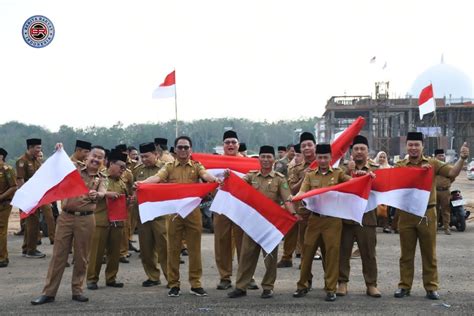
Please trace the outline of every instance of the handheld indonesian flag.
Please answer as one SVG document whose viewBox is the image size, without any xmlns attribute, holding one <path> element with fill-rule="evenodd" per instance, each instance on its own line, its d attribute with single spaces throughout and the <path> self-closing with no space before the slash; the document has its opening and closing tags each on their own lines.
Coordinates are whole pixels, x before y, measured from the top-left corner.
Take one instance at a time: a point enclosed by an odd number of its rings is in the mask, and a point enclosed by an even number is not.
<svg viewBox="0 0 474 316">
<path fill-rule="evenodd" d="M 160 216 L 177 213 L 184 218 L 190 214 L 201 203 L 201 199 L 218 187 L 218 183 L 190 183 L 186 184 L 176 183 L 165 184 L 139 184 L 137 190 L 137 197 L 141 222 L 144 223 L 152 220 Z"/>
<path fill-rule="evenodd" d="M 11 204 L 19 209 L 28 215 L 33 213 L 38 207 L 55 201 L 87 194 L 89 190 L 86 186 L 79 172 L 66 153 L 63 149 L 59 149 L 48 159 L 41 166 L 31 178 L 16 192 L 12 200 Z"/>
<path fill-rule="evenodd" d="M 212 211 L 217 210 L 222 214 L 226 215 L 230 220 L 243 229 L 243 231 L 265 250 L 269 254 L 279 243 L 296 222 L 296 218 L 283 209 L 283 208 L 241 179 L 235 174 L 231 172 L 228 178 L 226 178 L 223 185 L 218 191 L 210 208 Z"/>
<path fill-rule="evenodd" d="M 106 199 L 108 218 L 110 222 L 119 221 L 125 221 L 128 219 L 127 206 L 126 198 L 125 194 L 121 194 L 118 198 L 114 199 L 110 198 L 106 198 Z"/>
<path fill-rule="evenodd" d="M 362 129 L 365 124 L 365 119 L 359 116 L 347 129 L 345 129 L 339 137 L 337 137 L 331 145 L 331 166 L 335 165 L 345 154 L 348 150 L 352 144 L 354 137 L 358 135 Z M 311 169 L 316 169 L 317 165 L 317 161 L 313 161 L 310 166 Z"/>
<path fill-rule="evenodd" d="M 175 71 L 173 71 L 167 75 L 163 83 L 160 84 L 159 87 L 154 90 L 152 96 L 153 99 L 164 98 L 175 97 L 176 95 L 176 86 L 175 75 Z"/>
<path fill-rule="evenodd" d="M 353 220 L 362 223 L 362 219 L 366 209 L 368 201 L 372 179 L 370 175 L 365 175 L 333 186 L 312 190 L 293 198 L 293 202 L 303 200 L 306 208 L 321 215 L 336 217 L 344 219 Z"/>
<path fill-rule="evenodd" d="M 436 107 L 432 84 L 431 84 L 424 88 L 423 88 L 420 94 L 418 102 L 419 113 L 420 115 L 420 119 L 421 121 L 424 115 L 435 111 Z"/>
<path fill-rule="evenodd" d="M 433 180 L 433 173 L 432 169 L 418 168 L 403 168 L 397 168 L 381 169 L 374 171 L 376 177 L 372 184 L 372 188 L 367 209 L 369 210 L 373 209 L 378 205 L 383 204 L 391 206 L 418 216 L 424 216 L 427 208 Z"/>
<path fill-rule="evenodd" d="M 251 158 L 245 157 L 231 156 L 215 155 L 208 154 L 192 153 L 192 159 L 199 162 L 206 168 L 207 172 L 211 174 L 216 177 L 223 178 L 223 172 L 227 169 L 231 170 L 241 177 L 243 176 L 251 170 L 256 170 L 260 169 L 260 164 L 258 159 Z"/>
</svg>

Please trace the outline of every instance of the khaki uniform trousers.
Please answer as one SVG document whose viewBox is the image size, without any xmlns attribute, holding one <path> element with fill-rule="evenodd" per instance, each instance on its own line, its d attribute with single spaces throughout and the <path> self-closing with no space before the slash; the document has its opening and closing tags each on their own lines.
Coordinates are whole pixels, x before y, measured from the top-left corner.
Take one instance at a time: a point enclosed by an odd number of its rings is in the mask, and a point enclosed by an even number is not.
<svg viewBox="0 0 474 316">
<path fill-rule="evenodd" d="M 377 273 L 376 250 L 376 227 L 372 226 L 363 226 L 343 223 L 341 238 L 339 268 L 339 274 L 338 283 L 345 283 L 349 282 L 350 268 L 350 259 L 352 254 L 354 238 L 357 242 L 361 257 L 362 263 L 362 270 L 365 282 L 367 286 L 377 286 Z"/>
<path fill-rule="evenodd" d="M 42 294 L 49 296 L 56 296 L 67 262 L 69 251 L 73 245 L 73 257 L 74 263 L 72 275 L 72 295 L 81 295 L 83 292 L 83 284 L 86 274 L 91 242 L 95 227 L 95 219 L 94 215 L 78 216 L 62 212 L 57 219 L 57 225 L 56 238 L 53 249 L 53 254 L 50 263 L 46 279 L 46 283 Z"/>
<path fill-rule="evenodd" d="M 34 252 L 37 248 L 37 243 L 41 236 L 39 233 L 39 209 L 33 214 L 29 215 L 25 220 L 25 230 L 23 243 L 22 250 L 28 252 Z M 55 232 L 56 226 L 53 214 L 51 205 L 47 204 L 39 208 L 43 214 L 46 223 L 48 228 L 48 236 L 50 240 L 54 242 Z"/>
<path fill-rule="evenodd" d="M 103 257 L 107 248 L 107 260 L 105 272 L 106 280 L 106 284 L 116 282 L 116 277 L 119 269 L 120 247 L 119 247 L 122 235 L 123 226 L 96 226 L 92 239 L 89 258 L 89 264 L 87 270 L 87 283 L 97 283 L 99 280 Z"/>
<path fill-rule="evenodd" d="M 299 227 L 298 223 L 297 223 L 289 230 L 285 236 L 284 242 L 283 245 L 283 250 L 282 261 L 292 261 L 293 255 L 297 247 Z"/>
<path fill-rule="evenodd" d="M 255 272 L 261 250 L 261 246 L 259 245 L 246 234 L 244 233 L 242 240 L 242 246 L 236 281 L 236 288 L 246 291 L 252 279 Z M 263 290 L 273 290 L 277 274 L 277 266 L 278 246 L 268 255 L 263 249 L 264 262 L 266 270 L 261 283 Z"/>
<path fill-rule="evenodd" d="M 139 214 L 138 205 L 137 206 L 136 202 L 132 202 L 129 207 L 129 211 L 128 216 L 130 224 L 130 228 L 129 239 L 131 240 L 133 239 L 133 235 L 138 225 L 139 218 Z"/>
<path fill-rule="evenodd" d="M 335 293 L 337 285 L 339 270 L 339 259 L 342 224 L 341 219 L 332 217 L 320 216 L 317 214 L 311 214 L 309 217 L 305 235 L 301 263 L 300 279 L 297 284 L 297 289 L 304 289 L 308 288 L 308 280 L 312 280 L 311 270 L 313 259 L 319 244 L 318 241 L 321 237 L 324 246 L 323 262 L 325 285 L 325 291 L 329 293 Z"/>
<path fill-rule="evenodd" d="M 449 229 L 450 227 L 450 217 L 451 213 L 450 202 L 451 195 L 449 190 L 444 190 L 446 191 L 437 191 L 437 203 L 436 207 L 438 218 L 438 219 L 442 219 L 442 221 L 444 229 Z"/>
<path fill-rule="evenodd" d="M 234 239 L 237 252 L 237 261 L 238 263 L 240 258 L 243 233 L 242 229 L 236 225 L 228 218 L 225 215 L 214 213 L 213 217 L 214 233 L 214 244 L 216 264 L 220 275 L 221 280 L 226 280 L 230 281 L 232 275 L 233 241 L 232 236 Z"/>
<path fill-rule="evenodd" d="M 8 229 L 9 217 L 11 213 L 12 206 L 7 202 L 2 202 L 4 203 L 0 203 L 0 262 L 4 262 L 8 260 L 8 252 L 7 243 Z"/>
<path fill-rule="evenodd" d="M 200 209 L 198 207 L 185 218 L 180 217 L 179 215 L 174 214 L 167 216 L 167 230 L 168 252 L 167 261 L 168 283 L 169 287 L 180 287 L 180 275 L 179 271 L 180 263 L 180 254 L 182 246 L 182 239 L 186 240 L 189 254 L 189 281 L 192 288 L 197 288 L 202 287 L 201 282 L 202 272 L 201 249 L 202 219 Z"/>
<path fill-rule="evenodd" d="M 438 279 L 436 251 L 436 242 L 437 220 L 435 207 L 431 207 L 426 212 L 423 218 L 403 211 L 399 211 L 399 229 L 401 252 L 400 263 L 400 277 L 399 288 L 407 289 L 411 289 L 414 276 L 414 262 L 417 242 L 419 239 L 422 262 L 422 273 L 424 288 L 428 291 L 437 291 L 439 286 Z"/>
<path fill-rule="evenodd" d="M 138 228 L 140 251 L 141 261 L 145 272 L 149 280 L 155 281 L 159 281 L 160 277 L 160 269 L 157 267 L 159 262 L 166 280 L 168 276 L 167 271 L 167 238 L 166 217 L 162 216 L 142 224 L 139 220 Z"/>
<path fill-rule="evenodd" d="M 129 251 L 129 241 L 131 236 L 130 233 L 130 223 L 129 219 L 128 219 L 123 222 L 124 224 L 124 228 L 122 231 L 122 236 L 120 242 L 120 255 L 121 257 L 125 257 L 129 254 L 128 249 Z"/>
</svg>

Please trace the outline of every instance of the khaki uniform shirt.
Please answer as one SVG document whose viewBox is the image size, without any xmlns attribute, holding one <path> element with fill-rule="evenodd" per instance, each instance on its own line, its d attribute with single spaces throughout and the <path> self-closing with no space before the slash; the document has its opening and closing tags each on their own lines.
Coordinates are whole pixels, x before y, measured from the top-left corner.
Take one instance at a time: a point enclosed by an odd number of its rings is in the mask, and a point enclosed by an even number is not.
<svg viewBox="0 0 474 316">
<path fill-rule="evenodd" d="M 308 163 L 303 160 L 303 161 L 297 164 L 296 164 L 288 170 L 288 183 L 290 187 L 290 188 L 300 181 L 301 178 L 302 180 L 305 176 L 305 174 L 304 170 L 309 167 L 311 163 Z M 304 207 L 302 203 L 300 202 L 296 202 L 295 208 L 299 214 L 305 213 L 309 213 L 310 211 Z"/>
<path fill-rule="evenodd" d="M 395 167 L 416 167 L 420 168 L 427 165 L 431 165 L 433 169 L 435 176 L 449 177 L 449 173 L 452 168 L 449 164 L 445 163 L 433 158 L 422 156 L 421 160 L 418 163 L 414 164 L 409 161 L 409 159 L 405 159 L 398 161 L 395 165 Z M 436 178 L 433 178 L 431 191 L 427 208 L 436 206 Z"/>
<path fill-rule="evenodd" d="M 264 176 L 259 170 L 254 170 L 246 174 L 243 178 L 244 180 L 273 201 L 278 204 L 283 204 L 288 198 L 291 194 L 289 187 L 284 175 L 278 172 L 272 171 L 268 174 Z"/>
<path fill-rule="evenodd" d="M 70 158 L 72 162 L 77 164 L 78 165 L 80 166 L 78 167 L 84 167 L 85 165 L 84 161 L 82 161 L 76 158 L 74 154 L 70 156 Z"/>
<path fill-rule="evenodd" d="M 95 211 L 98 200 L 91 200 L 86 193 L 85 195 L 73 198 L 63 200 L 61 205 L 63 210 L 74 211 Z M 89 175 L 86 167 L 82 167 L 79 172 L 86 186 L 90 190 L 96 190 L 97 192 L 104 193 L 106 192 L 106 177 L 103 173 L 99 172 L 98 173 Z"/>
<path fill-rule="evenodd" d="M 436 175 L 435 179 L 436 181 L 436 187 L 437 191 L 449 191 L 451 186 L 451 184 L 453 181 L 451 178 L 442 176 L 440 175 Z"/>
<path fill-rule="evenodd" d="M 136 166 L 138 163 L 138 161 L 136 160 L 134 160 L 129 157 L 127 157 L 126 165 L 128 169 L 133 170 Z"/>
<path fill-rule="evenodd" d="M 341 183 L 348 181 L 352 178 L 344 172 L 341 168 L 332 168 L 330 167 L 326 173 L 322 174 L 319 168 L 314 169 L 316 170 L 311 171 L 306 174 L 300 189 L 300 192 L 307 192 L 313 189 L 320 188 L 329 187 Z"/>
<path fill-rule="evenodd" d="M 283 157 L 285 158 L 279 160 L 275 162 L 274 170 L 282 174 L 286 177 L 288 176 L 288 165 L 289 161 L 287 157 Z"/>
<path fill-rule="evenodd" d="M 96 226 L 109 226 L 108 212 L 107 207 L 106 199 L 104 198 L 99 200 L 94 215 L 95 213 Z M 107 185 L 107 192 L 115 192 L 120 194 L 124 194 L 128 197 L 130 193 L 128 190 L 126 185 L 121 178 L 115 179 L 108 177 L 106 181 Z"/>
<path fill-rule="evenodd" d="M 173 162 L 168 162 L 160 169 L 156 175 L 164 182 L 173 183 L 195 183 L 199 182 L 200 178 L 206 173 L 204 166 L 200 163 L 190 159 L 185 163 L 183 164 L 176 160 Z"/>
<path fill-rule="evenodd" d="M 164 162 L 160 160 L 157 160 L 156 164 L 154 166 L 148 167 L 141 163 L 135 166 L 136 167 L 132 170 L 133 176 L 135 181 L 142 181 L 148 178 L 157 174 L 160 169 L 164 166 Z"/>
<path fill-rule="evenodd" d="M 170 162 L 174 162 L 175 161 L 174 157 L 170 154 L 168 150 L 164 150 L 166 151 L 163 151 L 160 159 L 166 163 Z"/>
<path fill-rule="evenodd" d="M 25 183 L 29 180 L 40 167 L 42 163 L 35 158 L 27 153 L 26 153 L 20 157 L 16 162 L 16 170 L 17 178 L 19 179 L 23 179 Z"/>
<path fill-rule="evenodd" d="M 11 188 L 17 186 L 16 181 L 16 174 L 14 169 L 10 166 L 4 163 L 0 162 L 0 195 L 4 193 Z M 1 200 L 0 199 L 0 204 L 4 203 L 5 202 L 9 202 L 12 198 L 14 194 L 14 192 L 13 191 L 10 195 L 3 198 L 5 199 Z"/>
</svg>

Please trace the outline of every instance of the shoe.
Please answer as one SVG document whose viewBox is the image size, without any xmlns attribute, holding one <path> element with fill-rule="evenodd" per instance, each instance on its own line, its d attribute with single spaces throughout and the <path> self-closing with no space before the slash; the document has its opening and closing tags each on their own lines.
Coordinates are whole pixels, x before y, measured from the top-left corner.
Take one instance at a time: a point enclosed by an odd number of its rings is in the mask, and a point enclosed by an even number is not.
<svg viewBox="0 0 474 316">
<path fill-rule="evenodd" d="M 103 256 L 102 260 L 102 264 L 106 264 L 107 262 L 107 257 L 105 256 Z"/>
<path fill-rule="evenodd" d="M 180 264 L 184 264 L 186 262 L 184 260 L 180 259 Z"/>
<path fill-rule="evenodd" d="M 336 294 L 334 293 L 327 293 L 326 298 L 325 296 L 325 301 L 330 302 L 334 302 L 336 299 Z"/>
<path fill-rule="evenodd" d="M 377 288 L 378 287 L 372 286 L 367 286 L 366 294 L 371 297 L 378 298 L 380 298 L 382 296 L 380 292 Z"/>
<path fill-rule="evenodd" d="M 15 236 L 23 236 L 24 234 L 24 230 L 23 229 L 19 231 L 14 233 Z"/>
<path fill-rule="evenodd" d="M 439 300 L 440 298 L 440 297 L 437 291 L 427 291 L 426 294 L 426 298 L 433 300 Z"/>
<path fill-rule="evenodd" d="M 301 258 L 301 253 L 300 255 L 299 253 L 294 256 L 297 258 Z"/>
<path fill-rule="evenodd" d="M 306 289 L 298 289 L 293 293 L 293 297 L 298 298 L 300 298 L 306 296 L 308 292 L 308 289 L 304 288 Z"/>
<path fill-rule="evenodd" d="M 258 290 L 259 288 L 254 279 L 252 277 L 252 279 L 249 284 L 248 287 L 249 290 Z"/>
<path fill-rule="evenodd" d="M 119 262 L 122 263 L 129 263 L 130 261 L 125 257 L 120 257 Z"/>
<path fill-rule="evenodd" d="M 26 252 L 26 250 L 22 250 L 22 257 L 26 257 L 27 250 Z"/>
<path fill-rule="evenodd" d="M 444 233 L 447 235 L 451 235 L 451 232 L 449 228 L 445 229 L 444 228 Z"/>
<path fill-rule="evenodd" d="M 37 243 L 37 245 L 42 245 L 42 241 L 40 240 L 38 240 Z"/>
<path fill-rule="evenodd" d="M 301 270 L 301 264 L 299 264 L 298 269 L 299 270 Z"/>
<path fill-rule="evenodd" d="M 232 281 L 228 280 L 222 279 L 218 285 L 217 285 L 216 289 L 219 290 L 226 290 L 232 287 L 231 282 Z"/>
<path fill-rule="evenodd" d="M 66 268 L 71 266 L 72 265 L 68 262 L 67 261 L 65 266 Z"/>
<path fill-rule="evenodd" d="M 273 296 L 273 290 L 263 290 L 262 295 L 261 293 L 261 298 L 265 299 L 272 298 Z"/>
<path fill-rule="evenodd" d="M 111 287 L 119 288 L 123 288 L 124 287 L 124 283 L 113 281 L 114 282 L 106 283 L 106 286 Z"/>
<path fill-rule="evenodd" d="M 185 248 L 181 250 L 181 255 L 184 256 L 188 256 L 189 255 L 188 252 L 187 248 Z"/>
<path fill-rule="evenodd" d="M 277 268 L 289 268 L 293 266 L 292 261 L 288 260 L 280 260 L 277 264 Z"/>
<path fill-rule="evenodd" d="M 201 287 L 197 288 L 191 288 L 190 293 L 200 297 L 206 296 L 208 295 L 206 291 Z"/>
<path fill-rule="evenodd" d="M 98 290 L 98 286 L 97 283 L 93 282 L 89 283 L 87 283 L 87 289 L 90 290 Z"/>
<path fill-rule="evenodd" d="M 402 298 L 406 296 L 410 296 L 410 290 L 401 288 L 400 288 L 394 293 L 394 297 L 398 298 Z"/>
<path fill-rule="evenodd" d="M 392 233 L 391 229 L 389 228 L 384 228 L 383 231 L 385 233 Z"/>
<path fill-rule="evenodd" d="M 130 243 L 136 243 L 138 241 L 134 240 L 129 240 Z"/>
<path fill-rule="evenodd" d="M 356 258 L 360 257 L 360 251 L 361 250 L 357 249 L 352 253 L 351 258 L 352 260 L 352 258 Z"/>
<path fill-rule="evenodd" d="M 228 297 L 231 298 L 237 298 L 242 297 L 247 295 L 247 292 L 243 290 L 236 288 L 235 289 L 227 294 Z"/>
<path fill-rule="evenodd" d="M 89 300 L 88 298 L 80 294 L 78 295 L 72 295 L 72 300 L 74 300 L 80 302 L 88 302 Z"/>
<path fill-rule="evenodd" d="M 342 282 L 340 283 L 339 283 L 337 288 L 336 295 L 337 296 L 346 296 L 347 294 L 347 283 L 343 282 Z"/>
<path fill-rule="evenodd" d="M 27 258 L 37 259 L 41 258 L 45 258 L 46 255 L 37 250 L 35 250 L 31 252 L 27 252 L 25 256 Z"/>
<path fill-rule="evenodd" d="M 133 251 L 137 253 L 141 252 L 140 251 L 140 250 L 133 246 L 131 242 L 129 240 L 129 246 L 128 250 Z"/>
<path fill-rule="evenodd" d="M 142 286 L 145 287 L 157 286 L 161 284 L 161 281 L 160 280 L 154 281 L 149 279 L 147 280 L 143 282 L 142 281 Z"/>
<path fill-rule="evenodd" d="M 55 298 L 54 296 L 50 296 L 42 295 L 31 301 L 32 306 L 33 305 L 42 305 L 42 304 L 54 302 Z"/>
<path fill-rule="evenodd" d="M 54 240 L 50 240 L 50 245 L 54 245 Z"/>
<path fill-rule="evenodd" d="M 128 254 L 124 257 L 129 258 L 133 255 L 131 253 L 126 253 Z"/>
<path fill-rule="evenodd" d="M 308 293 L 310 290 L 311 292 L 313 288 L 312 287 L 312 280 L 308 280 Z"/>
<path fill-rule="evenodd" d="M 3 268 L 8 266 L 8 261 L 4 261 L 0 262 L 0 268 Z"/>
<path fill-rule="evenodd" d="M 322 256 L 317 254 L 313 257 L 313 260 L 319 260 L 317 261 L 322 260 Z"/>
<path fill-rule="evenodd" d="M 173 287 L 173 289 L 172 287 L 168 293 L 168 296 L 171 297 L 179 297 L 180 293 L 180 288 L 178 287 Z"/>
</svg>

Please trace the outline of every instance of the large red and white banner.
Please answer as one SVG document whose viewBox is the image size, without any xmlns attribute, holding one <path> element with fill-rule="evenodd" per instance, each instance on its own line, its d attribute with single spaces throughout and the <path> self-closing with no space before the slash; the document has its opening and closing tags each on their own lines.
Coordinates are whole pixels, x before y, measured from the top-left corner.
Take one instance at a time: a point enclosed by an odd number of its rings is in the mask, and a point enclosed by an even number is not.
<svg viewBox="0 0 474 316">
<path fill-rule="evenodd" d="M 258 159 L 245 157 L 217 155 L 197 153 L 192 153 L 192 159 L 199 162 L 206 168 L 208 172 L 216 177 L 223 178 L 223 174 L 226 169 L 229 169 L 241 177 L 243 176 L 251 170 L 260 170 L 260 164 Z"/>
</svg>

